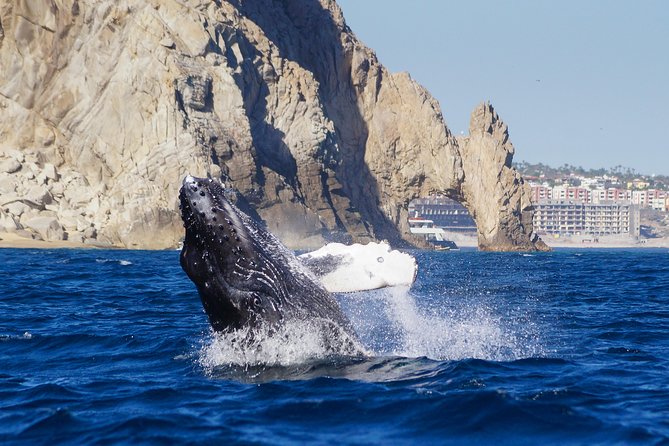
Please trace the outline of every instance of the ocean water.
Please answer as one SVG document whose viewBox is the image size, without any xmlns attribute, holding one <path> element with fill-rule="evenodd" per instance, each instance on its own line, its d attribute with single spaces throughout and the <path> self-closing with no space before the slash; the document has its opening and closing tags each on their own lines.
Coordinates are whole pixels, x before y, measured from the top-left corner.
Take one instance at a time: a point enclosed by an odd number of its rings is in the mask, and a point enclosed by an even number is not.
<svg viewBox="0 0 669 446">
<path fill-rule="evenodd" d="M 390 444 L 668 444 L 669 440 L 669 250 L 564 250 L 539 254 L 459 252 L 416 252 L 420 271 L 413 289 L 394 289 L 338 296 L 369 355 L 363 358 L 323 357 L 307 332 L 294 328 L 280 340 L 249 351 L 212 335 L 195 289 L 178 265 L 178 252 L 78 250 L 0 250 L 0 444 Z"/>
</svg>

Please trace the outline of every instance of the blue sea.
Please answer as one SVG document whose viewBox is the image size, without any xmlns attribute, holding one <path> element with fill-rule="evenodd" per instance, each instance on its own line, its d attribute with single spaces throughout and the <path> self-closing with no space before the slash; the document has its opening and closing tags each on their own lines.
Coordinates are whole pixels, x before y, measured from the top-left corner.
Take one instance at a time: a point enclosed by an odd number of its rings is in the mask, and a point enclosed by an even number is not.
<svg viewBox="0 0 669 446">
<path fill-rule="evenodd" d="M 370 356 L 362 358 L 318 357 L 302 336 L 265 346 L 263 352 L 232 350 L 212 334 L 195 289 L 180 268 L 177 251 L 33 250 L 1 249 L 0 264 L 0 444 L 482 444 L 669 444 L 669 250 L 559 250 L 549 253 L 414 252 L 420 268 L 412 289 L 391 289 L 338 296 Z"/>
</svg>

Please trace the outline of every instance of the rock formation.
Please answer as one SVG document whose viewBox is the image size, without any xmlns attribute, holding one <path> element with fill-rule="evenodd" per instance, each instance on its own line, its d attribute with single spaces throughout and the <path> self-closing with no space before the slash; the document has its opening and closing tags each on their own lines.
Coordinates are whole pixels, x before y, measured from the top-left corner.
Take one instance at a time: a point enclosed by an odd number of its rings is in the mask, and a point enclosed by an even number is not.
<svg viewBox="0 0 669 446">
<path fill-rule="evenodd" d="M 531 207 L 521 177 L 509 166 L 513 151 L 506 128 L 489 105 L 478 106 L 473 115 L 470 136 L 459 141 L 447 129 L 438 103 L 406 73 L 390 74 L 348 28 L 334 0 L 52 0 L 44 2 L 0 0 L 0 228 L 34 237 L 84 240 L 101 245 L 150 248 L 173 247 L 183 235 L 175 197 L 183 174 L 219 176 L 238 193 L 239 204 L 263 219 L 271 230 L 291 246 L 317 246 L 326 239 L 357 240 L 385 238 L 393 242 L 411 238 L 406 223 L 408 201 L 436 190 L 464 202 L 478 222 L 480 246 L 485 249 L 535 249 L 544 247 L 532 232 Z"/>
<path fill-rule="evenodd" d="M 531 191 L 520 175 L 512 166 L 514 148 L 509 139 L 508 128 L 500 119 L 490 104 L 481 104 L 473 111 L 470 122 L 469 136 L 458 139 L 461 149 L 463 168 L 466 174 L 461 187 L 461 195 L 476 222 L 480 249 L 498 251 L 523 250 L 528 248 L 528 230 L 532 228 L 533 207 L 531 201 Z M 539 251 L 549 249 L 535 234 L 529 240 Z"/>
</svg>

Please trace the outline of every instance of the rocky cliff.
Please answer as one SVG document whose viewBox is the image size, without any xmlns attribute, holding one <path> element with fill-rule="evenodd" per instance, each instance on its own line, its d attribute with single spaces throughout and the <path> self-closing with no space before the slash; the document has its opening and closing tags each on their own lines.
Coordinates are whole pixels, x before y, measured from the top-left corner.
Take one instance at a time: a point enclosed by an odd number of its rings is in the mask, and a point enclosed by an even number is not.
<svg viewBox="0 0 669 446">
<path fill-rule="evenodd" d="M 523 180 L 511 167 L 512 148 L 506 127 L 489 104 L 482 104 L 473 113 L 469 137 L 458 140 L 447 130 L 438 102 L 406 73 L 389 73 L 347 27 L 340 9 L 333 0 L 120 0 L 0 0 L 0 230 L 17 231 L 29 237 L 62 238 L 128 247 L 157 248 L 175 246 L 183 235 L 175 197 L 184 174 L 219 176 L 238 192 L 239 204 L 263 219 L 270 229 L 291 246 L 317 246 L 327 239 L 410 239 L 406 222 L 408 200 L 438 190 L 465 203 L 478 223 L 480 246 L 485 249 L 536 249 L 544 246 L 532 232 L 531 207 Z"/>
</svg>

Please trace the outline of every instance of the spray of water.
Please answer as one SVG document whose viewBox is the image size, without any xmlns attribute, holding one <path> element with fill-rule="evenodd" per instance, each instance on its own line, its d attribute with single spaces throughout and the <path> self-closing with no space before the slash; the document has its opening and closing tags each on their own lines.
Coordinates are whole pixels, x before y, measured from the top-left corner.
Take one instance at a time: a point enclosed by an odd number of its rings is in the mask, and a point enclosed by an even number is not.
<svg viewBox="0 0 669 446">
<path fill-rule="evenodd" d="M 473 296 L 470 290 L 463 292 L 464 296 L 421 294 L 416 295 L 410 289 L 416 270 L 416 263 L 412 256 L 391 250 L 387 245 L 356 245 L 350 246 L 331 244 L 317 252 L 308 254 L 310 258 L 323 258 L 331 262 L 334 269 L 326 274 L 336 279 L 336 290 L 359 291 L 335 294 L 359 339 L 354 339 L 331 321 L 319 319 L 286 321 L 281 327 L 245 329 L 223 334 L 210 334 L 200 352 L 200 364 L 208 370 L 218 366 L 251 367 L 278 366 L 285 367 L 337 357 L 391 357 L 428 358 L 434 360 L 456 360 L 468 358 L 502 361 L 545 355 L 538 339 L 538 328 L 532 322 L 533 318 L 522 314 L 522 310 L 510 308 L 488 294 Z M 352 273 L 361 271 L 373 278 L 383 278 L 382 283 L 393 286 L 377 289 L 369 284 L 369 280 Z M 294 274 L 312 274 L 297 260 L 287 265 Z"/>
<path fill-rule="evenodd" d="M 353 339 L 343 330 L 324 320 L 290 321 L 278 329 L 245 329 L 223 334 L 211 334 L 200 351 L 199 364 L 208 371 L 221 366 L 250 367 L 284 367 L 318 361 L 335 356 L 398 356 L 414 358 L 425 357 L 435 360 L 456 360 L 470 358 L 503 361 L 544 355 L 535 327 L 520 315 L 501 315 L 485 305 L 463 305 L 450 307 L 445 305 L 419 306 L 408 287 L 394 287 L 374 291 L 340 295 L 340 301 L 361 341 Z"/>
<path fill-rule="evenodd" d="M 370 313 L 360 298 L 357 305 L 347 305 L 353 310 L 356 327 L 363 328 L 367 335 L 363 338 L 372 343 L 375 353 L 379 355 L 388 354 L 407 357 L 426 357 L 437 360 L 455 360 L 467 358 L 476 358 L 490 360 L 509 360 L 540 355 L 541 349 L 533 326 L 520 318 L 514 319 L 504 315 L 496 314 L 494 310 L 484 305 L 449 307 L 443 305 L 419 308 L 414 297 L 408 288 L 396 287 L 381 290 L 365 296 L 367 301 L 373 299 L 378 301 L 377 307 L 382 307 L 386 311 Z M 379 326 L 385 327 L 385 335 L 380 341 L 369 335 L 370 327 L 373 332 L 380 333 Z"/>
<path fill-rule="evenodd" d="M 207 370 L 212 370 L 219 366 L 225 365 L 246 367 L 265 366 L 286 366 L 316 361 L 333 356 L 367 356 L 371 354 L 358 341 L 350 336 L 346 331 L 329 321 L 317 319 L 308 321 L 300 320 L 289 321 L 277 329 L 261 328 L 247 328 L 225 333 L 211 333 L 200 351 L 199 360 L 200 365 Z"/>
</svg>

